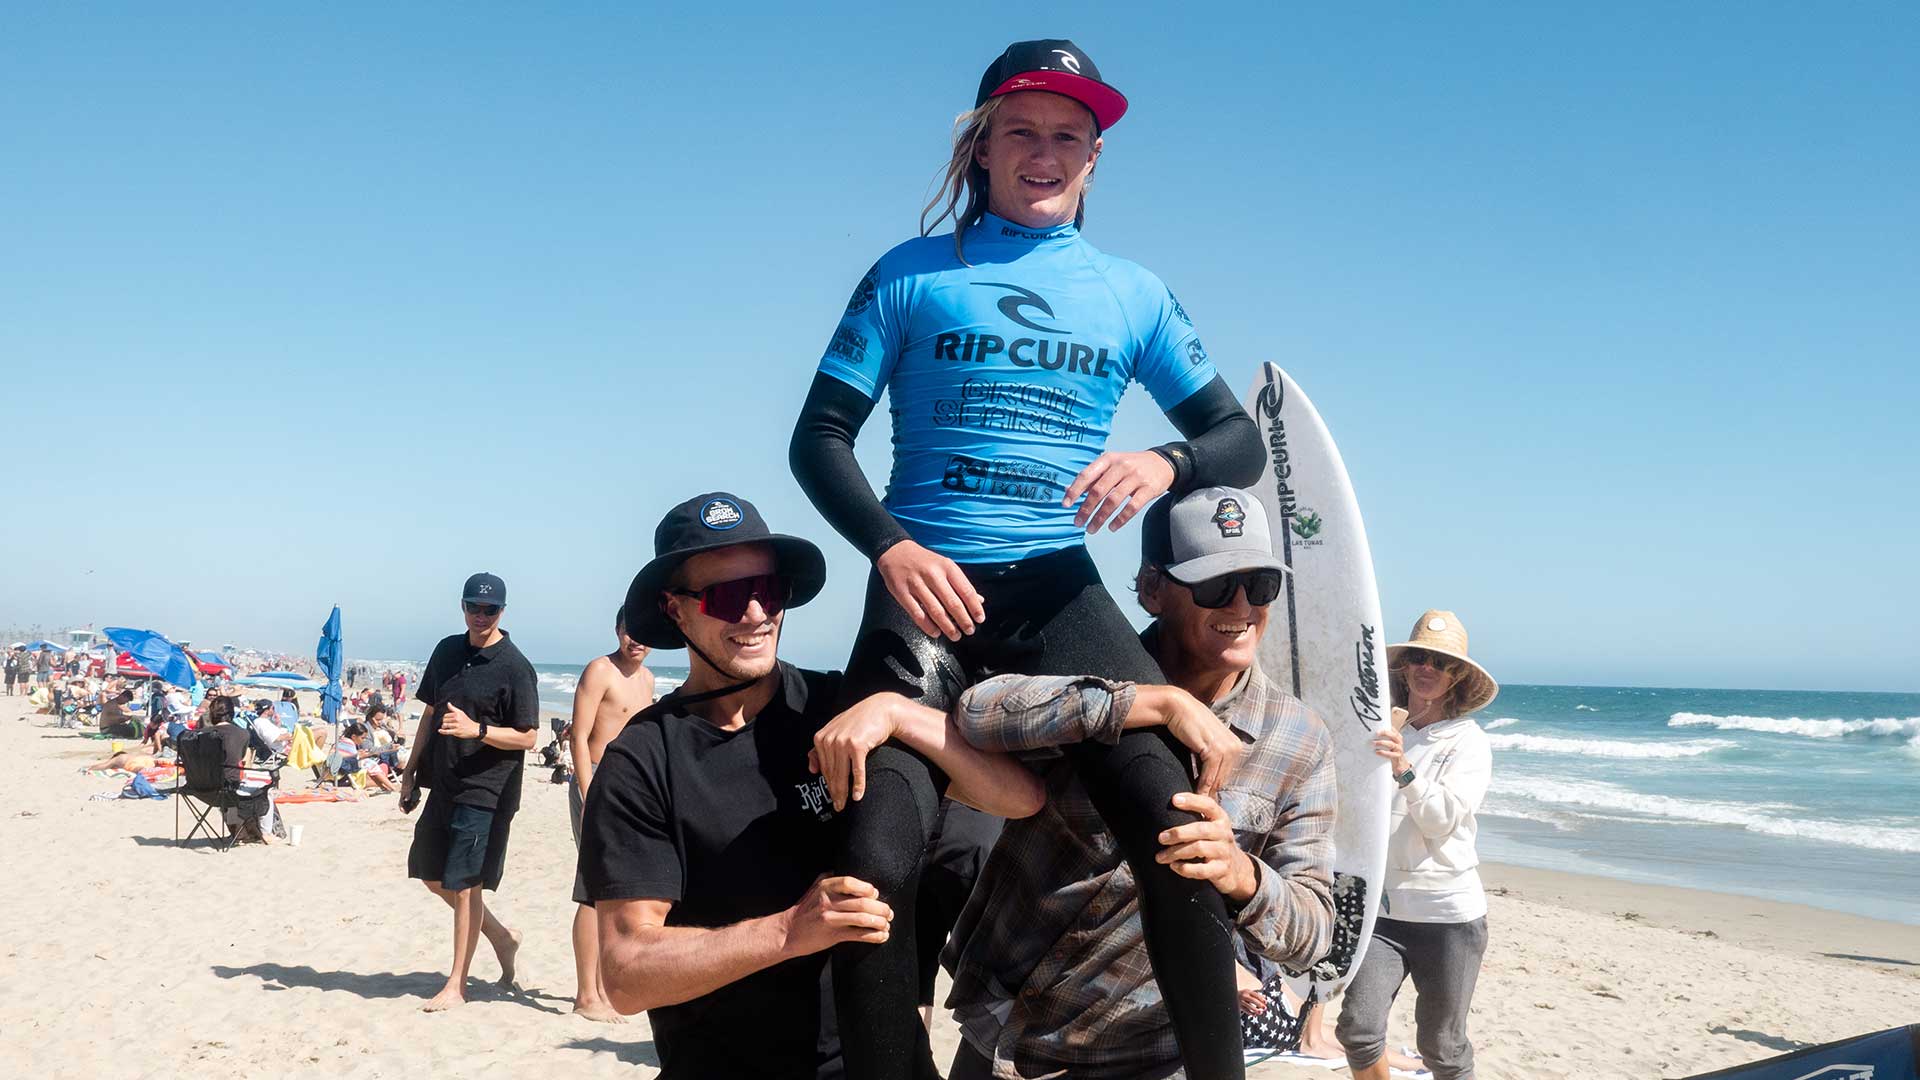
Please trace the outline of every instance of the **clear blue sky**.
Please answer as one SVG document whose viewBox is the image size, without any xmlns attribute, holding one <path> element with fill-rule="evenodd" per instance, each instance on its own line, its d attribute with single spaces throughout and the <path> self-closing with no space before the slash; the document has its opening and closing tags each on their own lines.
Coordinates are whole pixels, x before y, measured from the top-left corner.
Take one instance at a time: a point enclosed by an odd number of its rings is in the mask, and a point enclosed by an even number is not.
<svg viewBox="0 0 1920 1080">
<path fill-rule="evenodd" d="M 1369 522 L 1391 632 L 1429 605 L 1457 609 L 1490 667 L 1505 680 L 1920 690 L 1911 637 L 1920 606 L 1915 411 L 1920 391 L 1920 7 L 1911 4 L 1301 5 L 967 5 L 966 9 L 805 5 L 712 23 L 643 6 L 342 5 L 12 5 L 0 31 L 0 434 L 11 453 L 0 545 L 0 624 L 118 623 L 308 652 L 331 603 L 342 604 L 351 655 L 417 657 L 457 624 L 460 579 L 486 567 L 510 583 L 509 626 L 536 661 L 580 661 L 607 646 L 609 620 L 665 506 L 703 489 L 731 487 L 830 551 L 829 592 L 789 620 L 787 655 L 837 665 L 855 624 L 865 565 L 804 503 L 784 464 L 791 419 L 851 286 L 879 253 L 906 237 L 985 62 L 1017 37 L 1073 36 L 1134 103 L 1108 139 L 1086 231 L 1094 244 L 1152 267 L 1179 293 L 1236 388 L 1269 359 L 1293 371 L 1340 438 Z M 1112 445 L 1138 449 L 1169 437 L 1150 399 L 1129 394 Z M 1138 542 L 1132 529 L 1094 546 L 1110 582 L 1123 580 Z M 878 413 L 861 446 L 870 475 L 884 479 L 886 419 Z"/>
</svg>

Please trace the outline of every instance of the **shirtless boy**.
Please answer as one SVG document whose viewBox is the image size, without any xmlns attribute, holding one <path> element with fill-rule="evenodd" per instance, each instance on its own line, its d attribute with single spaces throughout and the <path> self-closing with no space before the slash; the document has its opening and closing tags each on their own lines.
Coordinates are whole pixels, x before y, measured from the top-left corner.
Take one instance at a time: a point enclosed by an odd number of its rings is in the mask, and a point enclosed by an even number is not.
<svg viewBox="0 0 1920 1080">
<path fill-rule="evenodd" d="M 576 779 L 569 790 L 569 809 L 574 840 L 579 843 L 583 807 L 593 772 L 608 745 L 624 728 L 629 718 L 654 702 L 654 676 L 643 666 L 650 649 L 627 636 L 623 608 L 616 612 L 615 632 L 618 644 L 614 651 L 591 661 L 583 671 L 577 685 L 568 739 Z M 577 877 L 573 896 L 577 904 L 572 930 L 578 988 L 574 1012 L 591 1020 L 624 1024 L 625 1020 L 608 1002 L 599 976 L 597 919 Z"/>
</svg>

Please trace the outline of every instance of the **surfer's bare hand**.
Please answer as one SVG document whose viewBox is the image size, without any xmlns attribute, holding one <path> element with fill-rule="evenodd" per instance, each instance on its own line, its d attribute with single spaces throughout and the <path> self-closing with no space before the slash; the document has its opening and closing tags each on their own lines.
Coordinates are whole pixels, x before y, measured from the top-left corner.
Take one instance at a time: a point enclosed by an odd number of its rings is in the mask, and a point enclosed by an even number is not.
<svg viewBox="0 0 1920 1080">
<path fill-rule="evenodd" d="M 1375 734 L 1372 745 L 1376 755 L 1386 759 L 1391 763 L 1392 772 L 1399 773 L 1406 771 L 1407 762 L 1404 756 L 1404 744 L 1401 732 L 1389 725 Z"/>
<path fill-rule="evenodd" d="M 985 617 L 983 600 L 956 563 L 910 540 L 901 540 L 886 549 L 875 561 L 875 567 L 895 601 L 923 633 L 957 642 L 963 635 L 972 634 Z"/>
<path fill-rule="evenodd" d="M 1200 767 L 1196 787 L 1199 794 L 1211 799 L 1238 765 L 1247 747 L 1208 707 L 1179 687 L 1142 685 L 1136 688 L 1136 715 L 1129 715 L 1126 727 L 1160 723 L 1198 758 Z"/>
<path fill-rule="evenodd" d="M 1172 804 L 1177 808 L 1199 815 L 1201 820 L 1163 831 L 1157 838 L 1163 849 L 1156 855 L 1156 862 L 1168 865 L 1181 876 L 1209 882 L 1224 895 L 1238 902 L 1249 900 L 1258 884 L 1258 872 L 1251 864 L 1251 859 L 1235 842 L 1231 819 L 1213 798 L 1184 792 L 1173 795 Z"/>
<path fill-rule="evenodd" d="M 1119 452 L 1110 450 L 1100 455 L 1078 475 L 1064 493 L 1062 507 L 1069 507 L 1085 496 L 1074 523 L 1092 535 L 1112 516 L 1110 531 L 1117 531 L 1154 499 L 1168 491 L 1175 477 L 1172 465 L 1154 451 Z"/>
</svg>

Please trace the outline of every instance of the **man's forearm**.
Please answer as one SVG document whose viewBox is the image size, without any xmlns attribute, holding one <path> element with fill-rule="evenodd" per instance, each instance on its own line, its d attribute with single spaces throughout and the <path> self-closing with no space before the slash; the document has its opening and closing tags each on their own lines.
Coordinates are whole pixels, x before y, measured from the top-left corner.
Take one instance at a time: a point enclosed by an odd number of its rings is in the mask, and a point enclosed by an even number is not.
<svg viewBox="0 0 1920 1080">
<path fill-rule="evenodd" d="M 598 907 L 601 977 L 610 1002 L 622 1013 L 629 1014 L 693 1000 L 789 958 L 786 953 L 785 912 L 716 928 L 624 925 L 623 913 L 609 905 Z"/>
<path fill-rule="evenodd" d="M 1024 818 L 1038 812 L 1046 797 L 1042 781 L 1018 761 L 1004 754 L 985 752 L 969 744 L 944 712 L 903 699 L 895 705 L 895 737 L 912 749 L 924 755 L 950 777 L 950 796 L 988 813 L 1007 818 Z"/>
<path fill-rule="evenodd" d="M 1000 675 L 965 691 L 954 711 L 953 721 L 966 741 L 981 750 L 1007 752 L 1035 750 L 1090 741 L 1115 742 L 1134 709 L 1136 689 L 1132 683 L 1112 682 L 1090 676 L 1034 676 Z"/>
<path fill-rule="evenodd" d="M 489 725 L 480 739 L 486 745 L 505 750 L 529 751 L 533 748 L 537 740 L 537 728 L 522 729 L 506 726 L 497 726 Z"/>
</svg>

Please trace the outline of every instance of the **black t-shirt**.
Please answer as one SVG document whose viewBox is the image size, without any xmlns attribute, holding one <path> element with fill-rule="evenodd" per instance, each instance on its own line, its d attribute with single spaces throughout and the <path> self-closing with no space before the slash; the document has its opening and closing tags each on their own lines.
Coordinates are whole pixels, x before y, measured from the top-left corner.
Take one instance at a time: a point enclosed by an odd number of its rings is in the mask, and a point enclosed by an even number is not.
<svg viewBox="0 0 1920 1080">
<path fill-rule="evenodd" d="M 636 715 L 608 746 L 590 787 L 582 825 L 579 865 L 592 900 L 655 899 L 673 903 L 666 925 L 717 928 L 786 910 L 833 864 L 834 814 L 822 781 L 809 772 L 807 760 L 814 733 L 834 717 L 841 676 L 779 664 L 780 687 L 765 709 L 738 731 L 726 731 L 677 710 L 672 694 Z M 732 1076 L 793 1080 L 823 1080 L 842 1076 L 827 951 L 777 964 L 693 1000 L 648 1011 L 665 1080 Z"/>
<path fill-rule="evenodd" d="M 234 781 L 242 778 L 244 757 L 251 740 L 251 731 L 231 723 L 220 723 L 206 729 L 221 741 L 224 750 L 225 780 Z"/>
<path fill-rule="evenodd" d="M 502 630 L 501 640 L 484 648 L 474 648 L 463 633 L 450 636 L 437 643 L 419 683 L 416 698 L 429 706 L 428 733 L 418 751 L 428 755 L 421 765 L 421 776 L 431 787 L 456 803 L 512 814 L 519 808 L 525 752 L 492 747 L 477 739 L 459 739 L 438 734 L 437 712 L 445 705 L 454 704 L 473 719 L 491 726 L 530 730 L 538 727 L 537 676 L 531 664 Z"/>
</svg>

